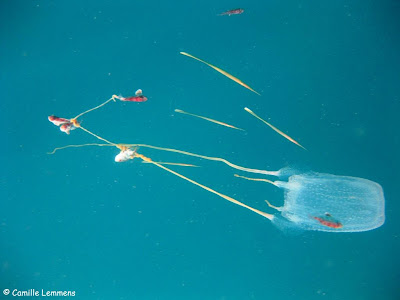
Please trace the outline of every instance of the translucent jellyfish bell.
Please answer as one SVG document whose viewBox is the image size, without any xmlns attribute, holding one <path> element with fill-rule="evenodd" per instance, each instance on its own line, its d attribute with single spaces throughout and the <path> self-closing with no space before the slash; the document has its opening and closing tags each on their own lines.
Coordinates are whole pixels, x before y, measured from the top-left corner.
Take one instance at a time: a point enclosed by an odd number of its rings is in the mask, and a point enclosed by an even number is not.
<svg viewBox="0 0 400 300">
<path fill-rule="evenodd" d="M 282 217 L 289 221 L 296 227 L 307 230 L 313 230 L 335 232 L 356 232 L 372 230 L 379 227 L 385 223 L 385 203 L 382 187 L 378 184 L 372 181 L 360 178 L 319 173 L 305 173 L 307 174 L 294 175 L 290 176 L 288 182 L 278 181 L 273 182 L 274 185 L 285 189 L 284 202 L 283 207 L 273 207 L 280 211 Z M 281 216 L 276 216 L 271 220 L 278 225 L 283 223 Z"/>
</svg>

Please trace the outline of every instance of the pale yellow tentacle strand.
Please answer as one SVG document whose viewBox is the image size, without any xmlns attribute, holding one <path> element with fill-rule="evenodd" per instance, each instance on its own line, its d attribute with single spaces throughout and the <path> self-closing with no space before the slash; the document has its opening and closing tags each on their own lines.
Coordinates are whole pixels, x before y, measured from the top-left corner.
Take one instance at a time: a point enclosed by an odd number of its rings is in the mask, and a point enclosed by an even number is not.
<svg viewBox="0 0 400 300">
<path fill-rule="evenodd" d="M 101 140 L 111 145 L 116 145 L 116 144 L 109 141 L 95 134 L 79 125 L 78 128 L 79 128 L 93 136 L 100 140 Z"/>
<path fill-rule="evenodd" d="M 174 111 L 179 113 L 184 114 L 195 117 L 206 120 L 207 121 L 212 122 L 216 124 L 220 125 L 234 129 L 241 130 L 241 131 L 245 131 L 245 130 L 229 124 L 213 119 L 198 115 L 190 113 L 184 111 L 179 109 L 175 109 Z"/>
<path fill-rule="evenodd" d="M 239 79 L 230 74 L 223 70 L 211 64 L 192 55 L 185 52 L 180 52 L 180 54 L 187 56 L 203 63 L 212 68 L 218 72 L 229 78 L 239 84 L 260 96 L 262 95 L 256 91 L 246 84 Z"/>
<path fill-rule="evenodd" d="M 175 149 L 153 146 L 145 144 L 123 144 L 121 145 L 132 147 L 143 147 L 164 151 L 173 152 L 181 154 L 200 158 L 213 161 L 218 161 L 224 163 L 229 166 L 236 169 L 243 171 L 273 176 L 279 176 L 280 171 L 272 171 L 253 169 L 242 167 L 232 163 L 223 158 L 213 157 L 206 156 L 193 153 L 179 150 Z"/>
<path fill-rule="evenodd" d="M 67 145 L 62 147 L 58 147 L 53 150 L 52 152 L 48 152 L 48 154 L 54 154 L 59 150 L 61 150 L 69 148 L 77 148 L 91 146 L 115 146 L 117 145 L 109 144 L 105 144 L 91 143 L 87 143 L 89 144 L 72 145 Z"/>
<path fill-rule="evenodd" d="M 58 150 L 74 147 L 93 146 L 105 146 L 128 147 L 143 147 L 157 150 L 177 153 L 189 156 L 196 157 L 212 161 L 218 161 L 223 163 L 235 169 L 247 172 L 267 175 L 272 176 L 279 176 L 280 171 L 271 171 L 255 169 L 248 168 L 242 167 L 232 163 L 225 159 L 216 157 L 210 157 L 176 149 L 159 147 L 146 144 L 122 144 L 124 143 L 118 144 L 113 143 L 106 141 L 110 144 L 97 144 L 93 143 L 82 145 L 70 145 L 54 149 L 51 154 L 55 153 Z"/>
<path fill-rule="evenodd" d="M 95 107 L 81 113 L 72 119 L 76 119 L 80 117 L 85 114 L 95 110 L 105 105 L 111 101 L 115 101 L 115 95 L 112 96 L 112 97 L 103 103 Z"/>
<path fill-rule="evenodd" d="M 257 115 L 252 111 L 249 108 L 245 107 L 244 109 L 248 112 L 255 117 L 260 120 L 267 125 L 276 132 L 290 141 L 300 147 L 305 150 L 308 150 L 292 138 L 274 126 L 263 119 Z"/>
<path fill-rule="evenodd" d="M 264 201 L 268 204 L 268 206 L 279 211 L 282 211 L 283 209 L 283 207 L 278 207 L 273 205 L 267 200 Z"/>
<path fill-rule="evenodd" d="M 267 179 L 259 178 L 251 178 L 243 176 L 237 175 L 239 174 L 234 174 L 234 176 L 240 178 L 252 181 L 266 182 L 271 184 L 275 186 L 276 186 L 275 182 Z"/>
<path fill-rule="evenodd" d="M 189 178 L 166 167 L 150 160 L 147 157 L 146 160 L 147 161 L 167 171 L 185 180 L 202 188 L 203 189 L 208 191 L 220 197 L 237 205 L 241 206 L 258 214 L 272 221 L 274 219 L 274 215 L 266 213 L 251 207 L 235 199 L 223 194 L 216 191 Z M 140 154 L 137 156 L 142 157 Z"/>
<path fill-rule="evenodd" d="M 168 162 L 161 162 L 157 161 L 156 163 L 163 165 L 171 165 L 175 166 L 190 167 L 199 167 L 199 166 L 191 164 L 178 163 Z M 142 161 L 142 163 L 153 163 L 153 161 L 151 162 L 146 161 Z"/>
</svg>

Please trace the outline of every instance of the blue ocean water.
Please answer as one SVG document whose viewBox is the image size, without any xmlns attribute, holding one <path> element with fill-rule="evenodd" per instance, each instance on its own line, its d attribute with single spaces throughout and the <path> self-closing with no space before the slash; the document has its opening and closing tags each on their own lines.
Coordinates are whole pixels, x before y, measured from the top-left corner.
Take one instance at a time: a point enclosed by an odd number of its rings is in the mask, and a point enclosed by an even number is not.
<svg viewBox="0 0 400 300">
<path fill-rule="evenodd" d="M 400 70 L 399 1 L 225 1 L 33 1 L 5 0 L 0 3 L 1 140 L 0 197 L 0 299 L 12 298 L 3 290 L 75 291 L 77 299 L 398 299 L 400 275 L 399 200 L 399 148 Z M 98 143 L 97 139 L 80 130 L 65 134 L 47 120 L 48 115 L 70 118 L 109 99 L 112 94 L 132 95 L 140 87 L 149 100 L 143 103 L 111 103 L 82 117 L 82 126 L 115 143 L 142 143 L 224 158 L 242 166 L 274 171 L 283 167 L 371 179 L 383 185 L 386 201 L 386 223 L 376 230 L 359 233 L 331 233 L 277 229 L 266 219 L 203 190 L 153 165 L 143 164 L 138 160 L 116 163 L 113 158 L 120 151 L 113 147 L 88 147 L 63 149 L 49 156 L 53 148 L 73 144 Z M 168 166 L 173 170 L 260 210 L 273 213 L 263 200 L 282 205 L 283 192 L 266 183 L 246 181 L 232 176 L 238 172 L 223 164 L 140 147 L 139 152 L 157 161 L 196 164 L 198 168 Z M 181 55 L 180 51 L 191 53 L 231 73 L 263 95 L 258 96 L 201 63 Z M 288 141 L 244 111 L 248 107 L 305 146 L 306 152 Z M 173 112 L 176 108 L 222 121 L 246 130 L 242 132 Z M 239 7 L 245 10 L 242 15 L 218 16 L 221 12 Z"/>
</svg>

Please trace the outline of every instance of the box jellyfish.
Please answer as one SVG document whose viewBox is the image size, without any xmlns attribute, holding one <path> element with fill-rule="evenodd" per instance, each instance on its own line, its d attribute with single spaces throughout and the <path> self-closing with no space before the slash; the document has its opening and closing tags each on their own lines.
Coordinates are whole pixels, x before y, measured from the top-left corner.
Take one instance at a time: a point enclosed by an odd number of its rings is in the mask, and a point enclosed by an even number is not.
<svg viewBox="0 0 400 300">
<path fill-rule="evenodd" d="M 274 215 L 271 221 L 279 225 L 292 225 L 301 229 L 334 232 L 358 232 L 371 230 L 379 227 L 385 223 L 385 204 L 383 190 L 378 183 L 361 178 L 311 172 L 309 173 L 294 175 L 290 176 L 287 182 L 283 181 L 272 181 L 265 179 L 255 179 L 238 176 L 249 180 L 264 181 L 271 183 L 280 188 L 284 189 L 284 205 L 281 207 L 272 206 L 267 200 L 268 205 L 281 212 L 279 216 Z"/>
<path fill-rule="evenodd" d="M 329 232 L 358 232 L 371 230 L 379 227 L 385 223 L 385 205 L 382 187 L 377 183 L 361 178 L 311 172 L 296 175 L 292 169 L 286 168 L 276 171 L 270 171 L 246 168 L 232 163 L 223 158 L 211 157 L 174 149 L 141 144 L 115 144 L 107 141 L 107 144 L 96 144 L 70 145 L 54 149 L 52 154 L 59 150 L 72 147 L 95 146 L 113 146 L 119 148 L 120 152 L 114 159 L 118 162 L 139 158 L 189 182 L 232 203 L 254 212 L 268 219 L 279 227 L 291 227 L 306 230 L 313 230 Z M 280 212 L 275 214 L 263 212 L 191 179 L 166 167 L 162 163 L 153 161 L 149 158 L 137 152 L 138 147 L 147 148 L 183 154 L 213 161 L 218 161 L 238 170 L 271 176 L 275 176 L 287 181 L 273 181 L 266 179 L 249 178 L 237 175 L 235 176 L 251 180 L 268 182 L 284 190 L 284 205 L 280 208 L 267 202 L 270 207 Z M 174 164 L 176 165 L 189 166 L 185 164 Z M 106 141 L 105 139 L 95 135 L 100 139 Z"/>
</svg>

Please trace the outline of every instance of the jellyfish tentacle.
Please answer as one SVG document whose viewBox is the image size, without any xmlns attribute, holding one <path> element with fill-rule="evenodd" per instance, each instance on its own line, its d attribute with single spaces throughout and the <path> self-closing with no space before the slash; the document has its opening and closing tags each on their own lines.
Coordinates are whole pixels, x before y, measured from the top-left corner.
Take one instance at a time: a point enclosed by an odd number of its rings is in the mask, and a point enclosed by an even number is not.
<svg viewBox="0 0 400 300">
<path fill-rule="evenodd" d="M 99 136 L 95 134 L 90 131 L 79 125 L 78 128 L 79 128 L 93 136 L 100 140 L 101 140 L 111 145 L 117 146 L 118 145 L 107 140 L 106 139 Z"/>
<path fill-rule="evenodd" d="M 283 207 L 278 207 L 273 205 L 267 200 L 264 201 L 268 204 L 268 206 L 279 211 L 282 211 L 283 209 Z"/>
<path fill-rule="evenodd" d="M 246 106 L 244 109 L 249 113 L 267 125 L 276 132 L 285 138 L 303 149 L 307 151 L 307 149 L 295 140 L 277 128 L 271 124 L 260 117 L 248 108 Z"/>
<path fill-rule="evenodd" d="M 196 60 L 212 68 L 218 72 L 222 74 L 232 80 L 260 96 L 262 95 L 256 91 L 239 79 L 237 78 L 225 71 L 205 61 L 192 55 L 185 52 L 180 52 L 180 54 L 181 54 Z"/>
<path fill-rule="evenodd" d="M 143 147 L 157 150 L 162 151 L 178 153 L 184 155 L 195 157 L 212 161 L 218 161 L 223 163 L 235 169 L 246 172 L 278 177 L 281 175 L 281 170 L 275 171 L 270 171 L 257 169 L 253 169 L 244 167 L 234 164 L 227 160 L 223 158 L 206 156 L 185 151 L 175 149 L 171 148 L 167 148 L 149 145 L 147 144 L 129 144 L 125 143 L 116 144 L 98 136 L 86 129 L 83 129 L 82 126 L 78 127 L 99 139 L 104 141 L 109 144 L 99 144 L 93 143 L 81 145 L 70 145 L 58 148 L 56 148 L 54 152 L 62 149 L 71 147 L 94 146 L 112 146 L 139 147 Z"/>
<path fill-rule="evenodd" d="M 275 182 L 267 179 L 259 178 L 251 178 L 243 176 L 236 174 L 234 174 L 234 176 L 240 178 L 252 181 L 260 181 L 269 183 L 273 185 L 277 186 Z"/>
<path fill-rule="evenodd" d="M 236 169 L 247 172 L 267 175 L 279 177 L 280 171 L 271 171 L 255 169 L 247 168 L 234 164 L 223 158 L 206 156 L 189 152 L 170 148 L 159 147 L 145 144 L 125 144 L 123 145 L 130 146 L 145 147 L 157 150 L 177 153 L 181 154 L 200 158 L 212 161 L 218 161 L 223 163 L 235 169 Z"/>
<path fill-rule="evenodd" d="M 79 114 L 75 117 L 72 119 L 76 119 L 82 116 L 83 115 L 95 110 L 105 105 L 111 101 L 114 101 L 115 103 L 115 98 L 117 98 L 116 94 L 115 96 L 114 94 L 112 97 L 103 103 L 93 108 L 87 110 Z"/>
<path fill-rule="evenodd" d="M 149 158 L 141 154 L 137 153 L 135 153 L 135 157 L 138 157 L 142 159 L 147 162 L 151 163 L 156 166 L 165 170 L 166 171 L 171 173 L 189 182 L 202 188 L 203 189 L 208 191 L 220 197 L 237 205 L 241 206 L 258 214 L 272 221 L 274 219 L 274 215 L 263 212 L 247 205 L 233 198 L 218 192 L 189 178 L 164 166 L 158 163 L 153 161 Z"/>
<path fill-rule="evenodd" d="M 219 125 L 234 129 L 238 130 L 245 131 L 245 130 L 229 124 L 213 119 L 206 117 L 190 113 L 184 111 L 179 109 L 175 109 L 174 111 L 178 113 L 184 114 L 198 118 L 214 123 Z"/>
<path fill-rule="evenodd" d="M 201 167 L 196 165 L 183 163 L 167 162 L 163 162 L 157 161 L 158 164 L 165 165 L 170 165 L 186 167 Z M 150 163 L 152 162 L 142 161 L 142 163 Z"/>
</svg>

